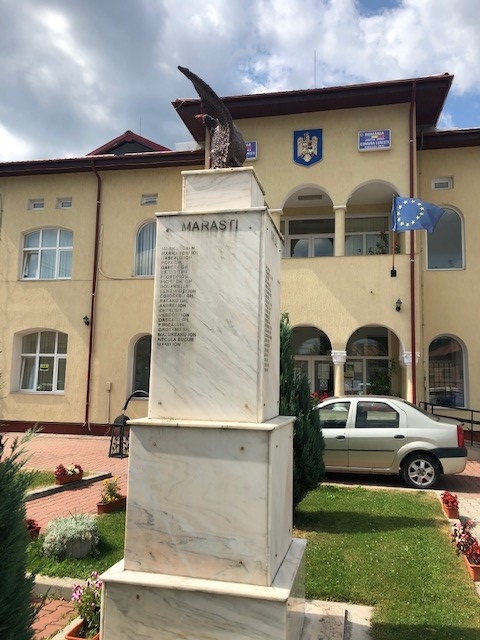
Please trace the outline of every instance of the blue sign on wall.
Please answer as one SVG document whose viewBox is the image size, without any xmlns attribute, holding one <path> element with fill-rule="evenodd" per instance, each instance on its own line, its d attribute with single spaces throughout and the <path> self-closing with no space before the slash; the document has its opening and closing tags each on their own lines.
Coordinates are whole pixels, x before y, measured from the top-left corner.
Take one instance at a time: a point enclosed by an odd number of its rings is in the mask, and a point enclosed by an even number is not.
<svg viewBox="0 0 480 640">
<path fill-rule="evenodd" d="M 383 150 L 391 149 L 391 130 L 387 129 L 385 130 L 362 131 L 358 132 L 358 150 L 360 151 Z"/>
<path fill-rule="evenodd" d="M 253 160 L 257 159 L 257 142 L 255 141 L 246 141 L 246 147 L 247 151 L 246 160 Z"/>
</svg>

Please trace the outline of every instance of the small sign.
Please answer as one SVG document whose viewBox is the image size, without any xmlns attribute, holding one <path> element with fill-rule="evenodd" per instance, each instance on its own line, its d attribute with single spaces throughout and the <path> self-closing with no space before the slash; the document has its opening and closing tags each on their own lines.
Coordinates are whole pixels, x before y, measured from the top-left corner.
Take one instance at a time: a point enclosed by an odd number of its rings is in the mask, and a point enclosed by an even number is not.
<svg viewBox="0 0 480 640">
<path fill-rule="evenodd" d="M 256 160 L 257 158 L 257 142 L 255 141 L 246 141 L 246 160 Z"/>
<path fill-rule="evenodd" d="M 322 160 L 322 142 L 323 134 L 322 129 L 310 129 L 308 130 L 298 130 L 293 132 L 293 159 L 295 163 L 304 166 L 310 166 Z"/>
<path fill-rule="evenodd" d="M 42 371 L 48 371 L 49 369 L 49 364 L 47 363 L 41 363 L 39 366 L 39 370 Z"/>
<path fill-rule="evenodd" d="M 387 129 L 385 130 L 363 131 L 358 132 L 358 151 L 387 150 L 391 148 L 391 130 Z"/>
</svg>

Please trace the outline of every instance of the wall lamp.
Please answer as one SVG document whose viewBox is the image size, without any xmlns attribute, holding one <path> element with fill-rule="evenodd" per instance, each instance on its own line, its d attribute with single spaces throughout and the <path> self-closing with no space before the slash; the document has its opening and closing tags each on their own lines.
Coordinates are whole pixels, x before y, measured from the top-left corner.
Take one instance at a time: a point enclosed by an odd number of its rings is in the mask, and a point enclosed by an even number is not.
<svg viewBox="0 0 480 640">
<path fill-rule="evenodd" d="M 400 298 L 396 300 L 395 306 L 395 310 L 398 312 L 400 312 L 402 304 L 402 300 Z"/>
<path fill-rule="evenodd" d="M 90 324 L 90 320 L 88 316 L 86 314 L 83 318 L 83 321 L 86 326 L 88 326 Z"/>
</svg>

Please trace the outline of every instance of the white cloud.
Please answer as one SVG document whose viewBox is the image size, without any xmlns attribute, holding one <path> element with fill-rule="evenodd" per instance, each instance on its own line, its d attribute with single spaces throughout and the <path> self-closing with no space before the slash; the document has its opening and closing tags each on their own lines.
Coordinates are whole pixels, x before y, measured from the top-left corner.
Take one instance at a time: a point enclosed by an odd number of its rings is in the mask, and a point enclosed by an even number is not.
<svg viewBox="0 0 480 640">
<path fill-rule="evenodd" d="M 138 131 L 142 121 L 142 135 L 172 148 L 177 140 L 186 140 L 190 136 L 171 108 L 172 99 L 197 95 L 190 84 L 177 70 L 177 65 L 187 66 L 207 81 L 221 95 L 300 89 L 405 78 L 449 72 L 455 75 L 449 112 L 441 118 L 443 123 L 458 122 L 460 126 L 480 125 L 480 13 L 477 0 L 410 0 L 136 0 L 88 0 L 67 3 L 62 0 L 24 0 L 20 3 L 6 3 L 1 22 L 9 27 L 0 39 L 0 76 L 3 80 L 0 119 L 4 128 L 2 151 L 4 159 L 18 157 L 19 149 L 35 157 L 62 157 L 76 148 L 79 156 L 130 129 Z M 27 146 L 19 144 L 18 131 L 22 131 L 22 139 Z M 466 104 L 465 114 L 459 108 Z"/>
<path fill-rule="evenodd" d="M 30 144 L 20 137 L 13 134 L 0 124 L 0 161 L 4 162 L 28 159 L 33 150 Z"/>
</svg>

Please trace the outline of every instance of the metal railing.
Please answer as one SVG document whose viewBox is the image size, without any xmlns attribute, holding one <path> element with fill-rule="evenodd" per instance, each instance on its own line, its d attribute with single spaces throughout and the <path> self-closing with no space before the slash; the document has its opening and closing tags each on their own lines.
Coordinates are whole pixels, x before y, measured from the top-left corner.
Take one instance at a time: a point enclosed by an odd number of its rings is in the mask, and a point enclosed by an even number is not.
<svg viewBox="0 0 480 640">
<path fill-rule="evenodd" d="M 420 407 L 426 410 L 427 412 L 440 417 L 460 420 L 464 425 L 464 430 L 470 430 L 470 445 L 475 445 L 480 446 L 480 440 L 474 438 L 475 432 L 480 439 L 480 435 L 480 410 L 477 410 L 469 408 L 448 408 L 423 401 L 418 403 Z"/>
</svg>

